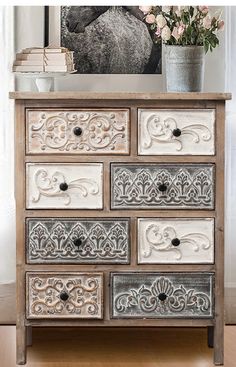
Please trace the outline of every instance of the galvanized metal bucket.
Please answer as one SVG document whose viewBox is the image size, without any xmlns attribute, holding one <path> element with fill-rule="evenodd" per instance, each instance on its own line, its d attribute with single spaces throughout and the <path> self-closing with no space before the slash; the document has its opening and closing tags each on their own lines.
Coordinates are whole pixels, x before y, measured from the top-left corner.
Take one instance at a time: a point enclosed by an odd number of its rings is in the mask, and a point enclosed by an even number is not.
<svg viewBox="0 0 236 367">
<path fill-rule="evenodd" d="M 203 86 L 204 70 L 204 50 L 203 46 L 174 46 L 166 45 L 165 48 L 166 72 L 167 92 L 198 92 L 202 91 Z"/>
</svg>

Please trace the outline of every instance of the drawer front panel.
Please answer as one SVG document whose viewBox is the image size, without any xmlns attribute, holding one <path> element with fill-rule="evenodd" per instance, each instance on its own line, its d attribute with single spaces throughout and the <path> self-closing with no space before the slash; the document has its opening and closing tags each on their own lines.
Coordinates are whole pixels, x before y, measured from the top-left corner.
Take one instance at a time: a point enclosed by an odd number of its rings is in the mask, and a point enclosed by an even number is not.
<svg viewBox="0 0 236 367">
<path fill-rule="evenodd" d="M 167 110 L 139 109 L 139 116 L 138 124 L 139 128 L 139 136 L 138 141 L 139 147 L 138 151 L 140 155 L 214 155 L 215 151 L 215 110 L 211 109 L 199 110 Z"/>
<path fill-rule="evenodd" d="M 70 164 L 38 164 L 30 163 L 26 165 L 26 177 L 27 181 L 26 188 L 26 194 L 27 208 L 44 208 L 75 209 L 101 209 L 103 206 L 103 179 L 102 181 L 103 168 L 102 164 L 98 163 L 84 164 L 86 163 Z"/>
<path fill-rule="evenodd" d="M 127 209 L 166 209 L 170 208 L 177 209 L 214 209 L 214 165 L 212 164 L 115 164 L 111 164 L 111 209 L 118 209 L 122 208 Z"/>
<path fill-rule="evenodd" d="M 107 109 L 103 110 L 27 110 L 27 153 L 34 154 L 49 154 L 47 153 L 67 154 L 129 154 L 129 109 L 122 110 L 116 109 L 111 110 Z"/>
<path fill-rule="evenodd" d="M 138 263 L 148 263 L 152 264 L 159 263 L 214 263 L 214 219 L 207 218 L 205 219 L 198 219 L 194 218 L 190 219 L 172 219 L 150 218 L 140 218 L 138 221 Z"/>
<path fill-rule="evenodd" d="M 112 281 L 112 301 L 111 310 L 113 318 L 213 318 L 213 273 L 133 273 L 129 273 L 114 273 L 111 275 Z"/>
<path fill-rule="evenodd" d="M 111 220 L 107 219 L 102 220 L 92 219 L 63 219 L 59 218 L 45 219 L 36 218 L 32 219 L 27 219 L 26 226 L 27 249 L 26 250 L 28 263 L 91 263 L 106 264 L 110 263 L 123 264 L 128 264 L 130 259 L 129 219 L 125 219 L 115 218 Z"/>
<path fill-rule="evenodd" d="M 27 308 L 27 318 L 33 319 L 52 318 L 56 319 L 61 318 L 71 318 L 102 319 L 103 299 L 103 277 L 102 273 L 47 273 L 43 272 L 37 273 L 26 273 L 26 288 L 27 300 L 26 304 Z"/>
</svg>

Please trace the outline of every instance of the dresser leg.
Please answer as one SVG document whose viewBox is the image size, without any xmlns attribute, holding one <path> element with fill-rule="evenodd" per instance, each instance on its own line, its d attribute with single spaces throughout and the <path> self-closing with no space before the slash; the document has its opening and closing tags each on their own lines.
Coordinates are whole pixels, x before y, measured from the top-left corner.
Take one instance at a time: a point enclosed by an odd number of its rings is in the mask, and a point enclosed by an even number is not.
<svg viewBox="0 0 236 367">
<path fill-rule="evenodd" d="M 209 348 L 213 348 L 214 346 L 214 326 L 208 326 L 207 329 L 208 345 Z"/>
<path fill-rule="evenodd" d="M 27 340 L 26 343 L 27 346 L 32 346 L 32 326 L 27 326 L 26 329 Z"/>
<path fill-rule="evenodd" d="M 217 321 L 214 327 L 214 337 L 213 335 L 214 341 L 214 364 L 217 365 L 223 365 L 224 363 L 224 325 L 218 324 Z"/>
<path fill-rule="evenodd" d="M 16 330 L 16 360 L 17 364 L 22 365 L 26 363 L 26 327 L 17 325 Z"/>
</svg>

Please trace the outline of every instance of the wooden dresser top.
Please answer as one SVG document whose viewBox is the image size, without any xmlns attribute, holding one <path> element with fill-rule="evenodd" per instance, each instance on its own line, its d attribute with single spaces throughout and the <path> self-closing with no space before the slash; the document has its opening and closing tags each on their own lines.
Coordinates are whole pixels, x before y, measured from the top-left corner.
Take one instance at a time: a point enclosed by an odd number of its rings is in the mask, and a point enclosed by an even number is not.
<svg viewBox="0 0 236 367">
<path fill-rule="evenodd" d="M 44 100 L 50 99 L 57 100 L 65 99 L 68 100 L 121 100 L 231 100 L 231 93 L 197 93 L 193 92 L 189 93 L 152 93 L 118 92 L 87 92 L 69 91 L 47 92 L 30 92 L 18 91 L 16 92 L 10 92 L 8 96 L 12 99 L 33 100 L 31 99 Z"/>
</svg>

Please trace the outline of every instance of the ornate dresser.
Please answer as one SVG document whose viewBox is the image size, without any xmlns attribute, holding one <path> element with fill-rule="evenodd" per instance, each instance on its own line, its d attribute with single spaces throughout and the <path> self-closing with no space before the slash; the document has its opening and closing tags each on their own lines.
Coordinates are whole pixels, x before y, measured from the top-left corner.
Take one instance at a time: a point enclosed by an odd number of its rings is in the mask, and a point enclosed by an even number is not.
<svg viewBox="0 0 236 367">
<path fill-rule="evenodd" d="M 224 136 L 225 102 L 231 95 L 210 93 L 166 94 L 53 92 L 47 93 L 14 92 L 9 95 L 15 99 L 16 114 L 15 125 L 15 187 L 17 218 L 17 363 L 23 365 L 26 361 L 27 332 L 33 327 L 62 326 L 146 327 L 151 326 L 208 327 L 208 346 L 214 346 L 214 364 L 223 364 L 224 286 Z"/>
</svg>

